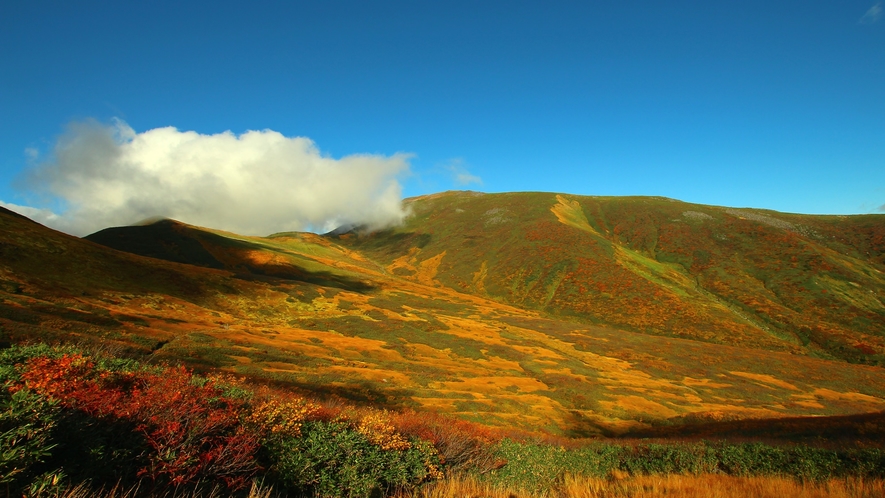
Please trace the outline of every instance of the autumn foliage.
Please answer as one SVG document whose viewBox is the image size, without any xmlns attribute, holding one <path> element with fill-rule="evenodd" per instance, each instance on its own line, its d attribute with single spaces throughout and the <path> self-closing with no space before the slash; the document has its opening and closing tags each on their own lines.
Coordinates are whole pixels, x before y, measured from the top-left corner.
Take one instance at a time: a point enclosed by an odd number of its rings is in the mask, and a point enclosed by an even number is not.
<svg viewBox="0 0 885 498">
<path fill-rule="evenodd" d="M 0 349 L 0 483 L 10 494 L 66 496 L 61 491 L 68 489 L 128 489 L 125 496 L 166 496 L 183 491 L 197 497 L 206 492 L 205 485 L 222 486 L 232 495 L 245 496 L 258 479 L 278 493 L 330 497 L 413 494 L 420 485 L 454 475 L 469 475 L 515 489 L 541 493 L 561 485 L 568 476 L 594 477 L 707 474 L 792 476 L 819 483 L 836 478 L 882 479 L 885 455 L 879 448 L 832 449 L 795 445 L 780 447 L 757 443 L 672 442 L 659 443 L 598 441 L 568 444 L 522 437 L 428 412 L 387 410 L 306 399 L 292 392 L 252 385 L 226 375 L 198 376 L 183 367 L 147 366 L 131 361 L 88 356 L 74 350 L 40 346 Z"/>
<path fill-rule="evenodd" d="M 156 371 L 124 372 L 96 371 L 93 361 L 78 354 L 66 354 L 59 358 L 37 357 L 28 361 L 23 370 L 20 383 L 11 390 L 28 389 L 57 401 L 63 406 L 81 411 L 93 417 L 130 421 L 152 450 L 137 475 L 176 486 L 208 478 L 219 479 L 232 489 L 243 489 L 259 468 L 254 455 L 259 446 L 259 433 L 238 423 L 244 402 L 224 396 L 221 388 L 211 381 L 196 383 L 191 373 L 181 367 L 167 368 Z"/>
<path fill-rule="evenodd" d="M 65 476 L 77 480 L 87 479 L 101 486 L 128 484 L 148 492 L 198 487 L 203 483 L 221 484 L 232 492 L 247 489 L 256 475 L 302 492 L 319 492 L 324 496 L 362 494 L 380 486 L 404 486 L 442 477 L 437 450 L 429 443 L 399 431 L 391 421 L 391 413 L 382 410 L 333 410 L 289 393 L 249 385 L 229 376 L 198 377 L 184 367 L 150 367 L 130 362 L 123 368 L 78 353 L 36 348 L 41 354 L 26 353 L 23 361 L 0 368 L 0 428 L 4 447 L 0 449 L 0 469 L 17 474 L 10 482 L 26 483 L 29 477 L 58 485 Z M 349 458 L 360 459 L 359 454 L 374 455 L 374 466 L 364 472 L 345 474 Z M 48 422 L 34 429 L 36 399 L 55 411 L 47 411 Z M 298 449 L 297 469 L 285 465 L 291 449 Z M 121 470 L 104 474 L 96 469 L 116 466 Z M 341 441 L 352 446 L 342 454 Z M 333 421 L 326 418 L 332 411 L 338 412 Z M 309 432 L 304 433 L 304 424 L 310 424 Z"/>
</svg>

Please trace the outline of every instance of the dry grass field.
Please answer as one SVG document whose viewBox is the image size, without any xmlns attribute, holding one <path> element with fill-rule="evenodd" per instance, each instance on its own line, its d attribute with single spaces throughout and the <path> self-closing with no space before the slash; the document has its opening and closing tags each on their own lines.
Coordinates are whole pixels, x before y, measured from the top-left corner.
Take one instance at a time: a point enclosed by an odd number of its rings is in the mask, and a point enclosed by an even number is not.
<svg viewBox="0 0 885 498">
<path fill-rule="evenodd" d="M 620 479 L 595 479 L 568 477 L 559 487 L 540 493 L 535 493 L 505 488 L 481 482 L 474 478 L 451 478 L 425 486 L 416 490 L 395 495 L 396 498 L 657 498 L 661 497 L 678 498 L 879 498 L 885 495 L 885 481 L 848 479 L 823 482 L 800 482 L 790 478 L 776 477 L 736 477 L 717 475 L 685 476 L 680 475 L 661 476 L 624 477 Z M 60 492 L 38 495 L 34 498 L 127 498 L 137 495 L 133 490 L 114 488 L 98 493 L 83 487 L 77 487 Z M 255 485 L 245 496 L 249 498 L 273 498 L 277 496 L 272 488 Z M 169 494 L 163 498 L 222 498 L 224 491 L 213 492 L 192 495 L 187 493 Z"/>
<path fill-rule="evenodd" d="M 517 489 L 509 489 L 482 482 L 474 478 L 449 479 L 426 486 L 408 494 L 404 494 L 401 498 L 607 498 L 657 498 L 661 497 L 678 498 L 877 498 L 885 495 L 885 481 L 849 479 L 820 482 L 802 482 L 786 477 L 738 477 L 719 475 L 667 475 L 663 476 L 620 476 L 607 479 L 576 477 L 566 477 L 558 487 L 540 492 L 528 492 Z"/>
</svg>

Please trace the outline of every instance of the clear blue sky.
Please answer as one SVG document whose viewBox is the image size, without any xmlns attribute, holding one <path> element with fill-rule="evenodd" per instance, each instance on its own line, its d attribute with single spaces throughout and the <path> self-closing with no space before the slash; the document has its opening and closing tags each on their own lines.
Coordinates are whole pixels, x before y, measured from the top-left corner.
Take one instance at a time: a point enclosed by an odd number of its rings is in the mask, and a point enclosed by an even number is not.
<svg viewBox="0 0 885 498">
<path fill-rule="evenodd" d="M 324 154 L 336 158 L 354 154 L 412 154 L 409 173 L 398 177 L 406 196 L 463 188 L 493 192 L 534 190 L 593 195 L 660 195 L 692 202 L 809 213 L 867 213 L 885 211 L 885 11 L 877 0 L 550 2 L 499 1 L 116 2 L 9 0 L 0 9 L 0 200 L 18 205 L 37 202 L 18 181 L 35 150 L 46 159 L 67 124 L 92 118 L 106 124 L 118 117 L 139 133 L 164 126 L 210 135 L 225 131 L 274 130 L 288 137 L 309 137 Z"/>
</svg>

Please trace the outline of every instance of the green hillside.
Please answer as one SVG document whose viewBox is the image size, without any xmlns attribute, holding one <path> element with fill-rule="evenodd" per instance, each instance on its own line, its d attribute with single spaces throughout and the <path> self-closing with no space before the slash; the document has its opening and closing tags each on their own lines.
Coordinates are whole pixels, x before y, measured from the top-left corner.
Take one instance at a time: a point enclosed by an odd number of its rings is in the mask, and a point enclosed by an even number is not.
<svg viewBox="0 0 885 498">
<path fill-rule="evenodd" d="M 450 287 L 562 318 L 645 333 L 876 364 L 885 362 L 885 215 L 845 216 L 812 216 L 689 204 L 665 198 L 635 197 L 587 197 L 541 193 L 482 194 L 471 192 L 450 192 L 408 200 L 412 214 L 404 226 L 374 234 L 341 236 L 341 243 L 358 250 L 386 266 L 391 273 L 412 280 Z"/>
</svg>

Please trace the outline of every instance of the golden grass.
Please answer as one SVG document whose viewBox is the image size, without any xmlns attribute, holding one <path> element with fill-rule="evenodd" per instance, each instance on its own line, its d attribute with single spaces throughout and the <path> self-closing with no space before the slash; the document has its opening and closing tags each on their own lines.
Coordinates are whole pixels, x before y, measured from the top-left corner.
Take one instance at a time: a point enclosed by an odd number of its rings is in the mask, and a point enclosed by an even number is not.
<svg viewBox="0 0 885 498">
<path fill-rule="evenodd" d="M 561 223 L 598 236 L 599 234 L 590 224 L 579 202 L 575 200 L 569 200 L 561 195 L 557 195 L 556 198 L 559 203 L 551 207 L 551 211 Z"/>
<path fill-rule="evenodd" d="M 549 498 L 648 498 L 665 496 L 669 498 L 745 498 L 749 497 L 768 498 L 877 498 L 885 496 L 885 480 L 835 479 L 820 483 L 802 482 L 786 477 L 737 477 L 721 475 L 698 475 L 633 476 L 613 475 L 607 479 L 580 477 L 566 477 L 557 488 L 536 492 L 506 488 L 479 481 L 473 478 L 451 478 L 428 485 L 417 490 L 400 495 L 396 498 L 520 498 L 526 497 Z"/>
<path fill-rule="evenodd" d="M 418 282 L 430 286 L 439 285 L 439 282 L 435 280 L 441 260 L 446 256 L 446 251 L 442 251 L 441 253 L 420 263 L 418 266 L 418 271 L 415 277 Z"/>
<path fill-rule="evenodd" d="M 678 412 L 658 403 L 641 396 L 628 395 L 626 396 L 609 396 L 617 400 L 613 402 L 607 401 L 600 401 L 599 405 L 609 411 L 624 411 L 630 413 L 646 414 L 661 418 L 667 418 L 677 416 Z"/>
<path fill-rule="evenodd" d="M 799 391 L 800 389 L 794 385 L 776 378 L 770 375 L 747 372 L 733 371 L 728 372 L 733 375 L 753 380 L 763 383 L 759 385 L 773 385 L 788 390 Z"/>
</svg>

